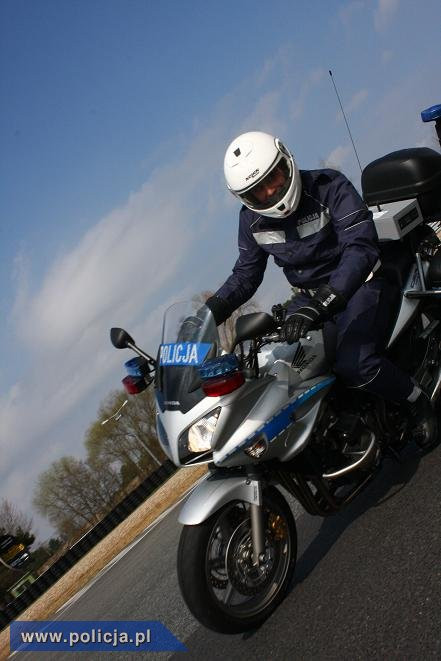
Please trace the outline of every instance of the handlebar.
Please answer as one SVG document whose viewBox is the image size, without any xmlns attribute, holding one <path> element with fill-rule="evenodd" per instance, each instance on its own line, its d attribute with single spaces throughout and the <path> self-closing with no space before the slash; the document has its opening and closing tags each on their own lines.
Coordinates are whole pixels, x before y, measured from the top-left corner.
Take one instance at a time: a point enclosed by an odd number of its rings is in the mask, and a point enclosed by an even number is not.
<svg viewBox="0 0 441 661">
<path fill-rule="evenodd" d="M 265 343 L 283 342 L 285 341 L 281 336 L 280 330 L 276 332 L 261 337 L 261 340 Z M 323 330 L 324 324 L 325 323 L 321 323 L 319 324 L 314 326 L 314 328 L 311 328 L 310 331 L 318 331 Z M 307 339 L 308 337 L 307 335 L 306 338 L 300 338 L 303 339 Z"/>
</svg>

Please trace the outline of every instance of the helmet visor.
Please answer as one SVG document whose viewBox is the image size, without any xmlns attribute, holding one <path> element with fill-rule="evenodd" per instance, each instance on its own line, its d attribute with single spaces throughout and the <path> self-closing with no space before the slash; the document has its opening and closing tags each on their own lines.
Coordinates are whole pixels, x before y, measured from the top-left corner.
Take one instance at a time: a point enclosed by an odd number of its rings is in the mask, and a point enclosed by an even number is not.
<svg viewBox="0 0 441 661">
<path fill-rule="evenodd" d="M 282 154 L 264 177 L 250 188 L 244 191 L 236 193 L 247 207 L 263 212 L 267 209 L 271 209 L 281 202 L 285 196 L 291 185 L 293 174 L 291 163 L 289 158 Z"/>
</svg>

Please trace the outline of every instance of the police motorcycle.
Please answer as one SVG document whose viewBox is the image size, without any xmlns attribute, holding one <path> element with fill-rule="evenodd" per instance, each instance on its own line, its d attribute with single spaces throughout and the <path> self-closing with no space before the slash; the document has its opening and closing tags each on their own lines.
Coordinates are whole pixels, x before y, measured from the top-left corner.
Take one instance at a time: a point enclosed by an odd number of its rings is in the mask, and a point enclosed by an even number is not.
<svg viewBox="0 0 441 661">
<path fill-rule="evenodd" d="M 135 394 L 154 381 L 157 406 L 157 434 L 163 450 L 177 466 L 208 465 L 207 475 L 190 494 L 178 518 L 183 527 L 179 543 L 177 565 L 180 588 L 189 610 L 204 626 L 222 633 L 237 633 L 256 628 L 272 613 L 285 596 L 294 574 L 296 559 L 296 524 L 290 507 L 278 487 L 284 487 L 310 515 L 327 516 L 337 512 L 353 500 L 375 476 L 385 455 L 395 456 L 412 439 L 426 451 L 438 443 L 436 438 L 429 447 L 412 427 L 404 407 L 344 386 L 332 373 L 320 328 L 290 347 L 279 340 L 286 311 L 282 305 L 273 306 L 272 315 L 260 311 L 237 318 L 235 339 L 230 347 L 222 347 L 210 309 L 190 301 L 173 305 L 165 312 L 162 340 L 156 361 L 138 347 L 126 331 L 113 327 L 110 338 L 115 347 L 133 349 L 139 356 L 126 363 L 129 374 L 123 381 L 128 391 Z M 392 360 L 413 375 L 429 395 L 437 411 L 441 385 L 441 246 L 433 227 L 441 218 L 441 154 L 426 147 L 396 151 L 369 164 L 362 173 L 363 197 L 371 208 L 382 247 L 382 267 L 377 275 L 391 279 L 403 292 L 390 329 L 387 352 Z M 435 119 L 440 130 L 441 105 L 427 110 L 428 121 Z"/>
</svg>

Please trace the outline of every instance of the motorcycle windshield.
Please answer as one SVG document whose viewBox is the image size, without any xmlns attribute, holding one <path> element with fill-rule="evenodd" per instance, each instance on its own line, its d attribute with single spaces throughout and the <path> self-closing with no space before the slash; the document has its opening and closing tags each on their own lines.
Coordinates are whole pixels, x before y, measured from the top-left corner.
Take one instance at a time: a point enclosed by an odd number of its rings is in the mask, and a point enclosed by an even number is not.
<svg viewBox="0 0 441 661">
<path fill-rule="evenodd" d="M 163 325 L 162 340 L 159 350 L 158 359 L 157 398 L 161 410 L 178 410 L 185 413 L 206 397 L 200 387 L 200 380 L 198 368 L 208 359 L 216 357 L 220 351 L 218 331 L 212 314 L 208 307 L 192 301 L 185 301 L 170 306 L 165 312 Z"/>
</svg>

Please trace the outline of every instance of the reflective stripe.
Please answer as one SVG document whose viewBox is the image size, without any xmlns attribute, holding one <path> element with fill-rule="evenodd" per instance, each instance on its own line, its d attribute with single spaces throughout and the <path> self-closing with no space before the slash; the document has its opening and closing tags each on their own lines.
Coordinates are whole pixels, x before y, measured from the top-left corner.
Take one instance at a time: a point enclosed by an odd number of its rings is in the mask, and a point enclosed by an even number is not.
<svg viewBox="0 0 441 661">
<path fill-rule="evenodd" d="M 367 382 L 363 384 L 355 386 L 347 386 L 350 388 L 355 389 L 362 388 L 366 386 L 372 382 L 378 375 L 381 369 L 381 366 L 377 371 L 375 375 Z"/>
<path fill-rule="evenodd" d="M 330 221 L 329 215 L 326 211 L 322 211 L 319 216 L 315 213 L 316 217 L 306 221 L 302 223 L 301 220 L 297 225 L 297 230 L 300 238 L 304 238 L 308 236 L 312 235 L 318 232 L 324 228 Z"/>
<path fill-rule="evenodd" d="M 357 223 L 344 229 L 344 231 L 347 231 L 357 226 L 366 222 L 370 222 L 369 220 L 365 220 Z"/>
<path fill-rule="evenodd" d="M 382 260 L 378 259 L 372 270 L 366 279 L 365 282 L 369 281 L 373 276 L 376 271 L 381 267 L 381 261 Z"/>
<path fill-rule="evenodd" d="M 336 219 L 336 222 L 340 222 L 342 220 L 354 214 L 367 209 L 367 207 L 363 207 L 361 208 L 356 210 L 338 219 Z"/>
<path fill-rule="evenodd" d="M 286 233 L 283 231 L 271 230 L 273 231 L 259 232 L 253 233 L 253 236 L 258 244 L 261 245 L 281 243 L 286 243 Z"/>
</svg>

